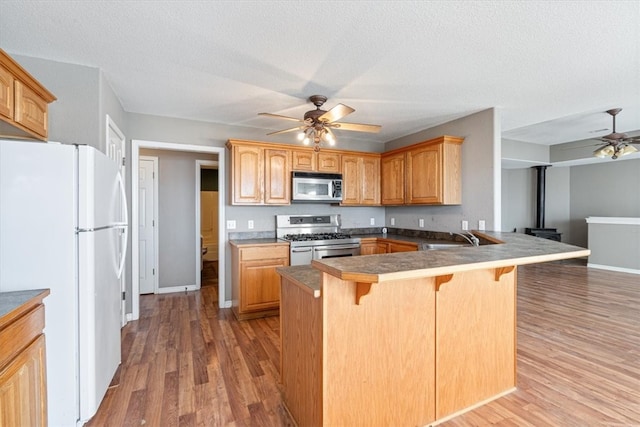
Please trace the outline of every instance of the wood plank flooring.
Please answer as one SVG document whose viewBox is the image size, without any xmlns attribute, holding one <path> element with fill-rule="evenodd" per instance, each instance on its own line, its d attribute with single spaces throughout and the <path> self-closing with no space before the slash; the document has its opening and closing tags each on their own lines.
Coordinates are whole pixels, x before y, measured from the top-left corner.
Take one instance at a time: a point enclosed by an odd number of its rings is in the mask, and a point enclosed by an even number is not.
<svg viewBox="0 0 640 427">
<path fill-rule="evenodd" d="M 566 261 L 518 267 L 518 390 L 502 398 L 446 422 L 441 426 L 640 426 L 640 276 L 585 268 L 582 262 Z M 88 426 L 294 426 L 282 405 L 279 381 L 279 322 L 277 317 L 237 322 L 229 309 L 217 309 L 217 286 L 206 286 L 206 280 L 200 292 L 141 296 L 141 319 L 129 323 L 122 331 L 122 363 L 98 412 Z"/>
</svg>

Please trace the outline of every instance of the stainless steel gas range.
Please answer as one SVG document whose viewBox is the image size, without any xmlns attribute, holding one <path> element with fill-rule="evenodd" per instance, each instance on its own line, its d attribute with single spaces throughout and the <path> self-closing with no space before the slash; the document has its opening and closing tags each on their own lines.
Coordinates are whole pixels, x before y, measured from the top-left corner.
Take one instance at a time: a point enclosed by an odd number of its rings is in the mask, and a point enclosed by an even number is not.
<svg viewBox="0 0 640 427">
<path fill-rule="evenodd" d="M 313 259 L 319 259 L 360 255 L 360 239 L 340 232 L 340 214 L 331 214 L 327 215 L 276 215 L 276 238 L 290 242 L 290 265 L 309 265 Z"/>
</svg>

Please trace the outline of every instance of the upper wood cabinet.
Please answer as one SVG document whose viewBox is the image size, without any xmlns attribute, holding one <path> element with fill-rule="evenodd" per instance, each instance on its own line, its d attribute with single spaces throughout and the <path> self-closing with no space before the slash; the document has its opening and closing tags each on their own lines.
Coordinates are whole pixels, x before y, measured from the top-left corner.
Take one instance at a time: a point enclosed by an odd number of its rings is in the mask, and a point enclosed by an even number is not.
<svg viewBox="0 0 640 427">
<path fill-rule="evenodd" d="M 341 204 L 344 206 L 355 205 L 380 205 L 380 155 L 376 154 L 367 154 L 361 153 L 357 154 L 342 155 L 343 195 L 343 200 Z"/>
<path fill-rule="evenodd" d="M 13 138 L 46 140 L 48 136 L 48 105 L 57 98 L 52 94 L 0 48 L 0 136 Z"/>
<path fill-rule="evenodd" d="M 272 204 L 285 205 L 290 204 L 290 171 L 291 155 L 290 150 L 264 147 L 269 145 L 248 144 L 229 141 L 229 145 L 232 151 L 232 179 L 231 204 L 238 205 L 251 205 Z"/>
<path fill-rule="evenodd" d="M 424 204 L 456 205 L 461 203 L 461 145 L 464 139 L 450 136 L 444 136 L 382 154 L 381 164 L 382 181 L 381 190 L 381 201 L 383 205 Z"/>
<path fill-rule="evenodd" d="M 323 151 L 317 152 L 310 149 L 295 148 L 291 150 L 292 152 L 292 165 L 291 170 L 296 171 L 308 171 L 334 173 L 340 173 L 340 153 L 333 151 Z"/>
</svg>

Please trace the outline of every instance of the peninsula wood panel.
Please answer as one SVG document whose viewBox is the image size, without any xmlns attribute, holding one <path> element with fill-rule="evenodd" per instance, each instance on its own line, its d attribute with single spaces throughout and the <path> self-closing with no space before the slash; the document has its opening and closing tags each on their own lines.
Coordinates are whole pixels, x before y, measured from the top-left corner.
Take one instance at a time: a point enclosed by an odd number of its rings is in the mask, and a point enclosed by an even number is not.
<svg viewBox="0 0 640 427">
<path fill-rule="evenodd" d="M 322 420 L 322 300 L 303 290 L 289 279 L 283 278 L 281 293 L 282 308 L 280 312 L 281 350 L 281 359 L 280 370 L 283 389 L 282 398 L 288 410 L 300 426 L 321 426 Z"/>
<path fill-rule="evenodd" d="M 434 278 L 377 283 L 372 285 L 370 293 L 362 298 L 360 306 L 354 303 L 356 283 L 343 281 L 323 272 L 322 305 L 323 327 L 323 425 L 332 426 L 424 425 L 434 420 L 435 409 L 434 346 L 435 325 L 433 319 L 435 306 Z"/>
<path fill-rule="evenodd" d="M 495 280 L 496 269 L 486 269 L 455 273 L 450 281 L 442 284 L 436 294 L 436 368 L 436 418 L 439 419 L 511 390 L 516 384 L 516 276 L 515 269 Z"/>
</svg>

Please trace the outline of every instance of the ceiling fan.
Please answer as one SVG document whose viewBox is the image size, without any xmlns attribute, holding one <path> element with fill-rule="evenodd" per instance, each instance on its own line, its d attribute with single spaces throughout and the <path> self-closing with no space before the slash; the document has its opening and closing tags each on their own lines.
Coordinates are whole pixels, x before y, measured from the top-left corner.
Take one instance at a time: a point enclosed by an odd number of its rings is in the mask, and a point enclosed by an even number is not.
<svg viewBox="0 0 640 427">
<path fill-rule="evenodd" d="M 258 113 L 260 115 L 293 121 L 301 123 L 295 127 L 269 133 L 267 135 L 272 135 L 296 131 L 299 131 L 298 138 L 306 145 L 313 141 L 315 151 L 319 151 L 319 144 L 323 141 L 327 141 L 331 146 L 335 144 L 335 136 L 332 129 L 336 129 L 354 131 L 376 133 L 380 131 L 381 126 L 377 125 L 338 122 L 338 121 L 356 110 L 343 104 L 339 104 L 335 106 L 327 111 L 322 109 L 323 104 L 327 101 L 327 97 L 322 95 L 311 95 L 308 100 L 316 106 L 316 110 L 311 110 L 306 112 L 303 119 L 268 113 Z"/>
<path fill-rule="evenodd" d="M 616 132 L 616 115 L 623 109 L 619 108 L 607 110 L 606 112 L 613 117 L 613 132 L 599 139 L 605 143 L 594 151 L 594 156 L 602 158 L 610 156 L 613 159 L 639 151 L 632 144 L 640 144 L 640 136 L 630 137 L 625 133 L 620 133 Z"/>
</svg>

